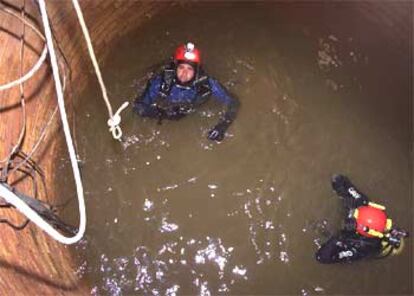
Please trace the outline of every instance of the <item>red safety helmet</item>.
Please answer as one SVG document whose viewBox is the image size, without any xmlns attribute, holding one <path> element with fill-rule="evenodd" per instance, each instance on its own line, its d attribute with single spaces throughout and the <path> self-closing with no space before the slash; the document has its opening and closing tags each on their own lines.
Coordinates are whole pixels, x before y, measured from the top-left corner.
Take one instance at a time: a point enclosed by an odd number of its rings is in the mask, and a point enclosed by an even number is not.
<svg viewBox="0 0 414 296">
<path fill-rule="evenodd" d="M 385 231 L 387 231 L 390 226 L 391 220 L 387 219 L 387 215 L 383 209 L 373 206 L 367 205 L 369 206 L 362 206 L 355 210 L 354 217 L 356 220 L 356 231 L 361 235 L 367 237 L 382 237 Z"/>
<path fill-rule="evenodd" d="M 200 64 L 201 61 L 200 57 L 200 53 L 199 49 L 197 49 L 193 43 L 189 42 L 186 44 L 180 45 L 176 50 L 174 56 L 174 60 L 177 62 L 185 62 L 191 64 Z"/>
</svg>

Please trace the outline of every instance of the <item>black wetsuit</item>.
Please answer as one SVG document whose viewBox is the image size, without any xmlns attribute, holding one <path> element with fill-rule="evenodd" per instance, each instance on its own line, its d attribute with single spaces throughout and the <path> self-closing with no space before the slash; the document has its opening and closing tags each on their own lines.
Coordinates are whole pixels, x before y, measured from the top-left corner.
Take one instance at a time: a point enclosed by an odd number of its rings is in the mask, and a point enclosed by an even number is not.
<svg viewBox="0 0 414 296">
<path fill-rule="evenodd" d="M 360 206 L 367 205 L 369 201 L 367 196 L 356 189 L 354 185 L 345 176 L 338 175 L 333 178 L 332 183 L 333 188 L 342 199 L 348 214 L 345 220 L 345 227 L 340 233 L 334 236 L 321 246 L 321 247 L 316 253 L 316 259 L 321 263 L 326 263 L 349 262 L 369 257 L 375 257 L 380 255 L 383 249 L 382 244 L 382 240 L 379 238 L 370 238 L 362 236 L 356 233 L 355 228 L 355 223 L 352 217 L 353 211 Z"/>
</svg>

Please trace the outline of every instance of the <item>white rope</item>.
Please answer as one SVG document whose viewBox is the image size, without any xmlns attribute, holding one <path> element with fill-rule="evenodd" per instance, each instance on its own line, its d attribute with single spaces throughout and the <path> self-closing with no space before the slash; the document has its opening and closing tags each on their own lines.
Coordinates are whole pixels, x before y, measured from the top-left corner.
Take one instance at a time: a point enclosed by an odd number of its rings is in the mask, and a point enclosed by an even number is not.
<svg viewBox="0 0 414 296">
<path fill-rule="evenodd" d="M 45 60 L 47 55 L 47 47 L 46 44 L 41 55 L 36 64 L 22 77 L 14 81 L 7 83 L 3 85 L 0 85 L 0 91 L 1 91 L 17 86 L 31 78 L 40 68 Z"/>
<path fill-rule="evenodd" d="M 85 22 L 84 17 L 79 4 L 78 0 L 72 0 L 73 4 L 81 26 L 87 45 L 90 57 L 92 61 L 101 89 L 103 98 L 106 104 L 108 110 L 109 116 L 108 124 L 110 132 L 112 132 L 113 138 L 117 140 L 121 140 L 122 135 L 122 131 L 119 125 L 120 125 L 121 119 L 120 115 L 121 111 L 127 107 L 129 103 L 125 101 L 118 110 L 113 114 L 112 108 L 108 97 L 107 92 L 100 70 L 94 51 L 91 39 Z"/>
<path fill-rule="evenodd" d="M 36 212 L 31 208 L 22 200 L 14 193 L 10 191 L 7 187 L 0 183 L 0 196 L 4 198 L 7 203 L 11 204 L 22 213 L 29 219 L 42 229 L 56 240 L 62 243 L 67 244 L 71 244 L 77 242 L 83 235 L 83 234 L 77 239 L 80 233 L 80 230 L 74 238 L 68 238 L 63 236 L 48 223 Z"/>
<path fill-rule="evenodd" d="M 1 7 L 0 11 L 2 11 L 17 18 L 31 28 L 35 34 L 36 34 L 43 40 L 41 41 L 45 41 L 45 39 L 41 32 L 31 23 L 24 18 L 17 14 L 13 11 L 12 10 L 7 8 L 8 7 Z M 0 4 L 2 4 L 1 2 Z"/>
<path fill-rule="evenodd" d="M 25 75 L 16 80 L 3 85 L 0 85 L 0 91 L 2 91 L 16 86 L 21 84 L 29 79 L 38 71 L 45 60 L 46 59 L 47 51 L 47 47 L 45 43 L 45 45 L 41 55 L 35 65 Z M 17 18 L 32 29 L 43 41 L 45 40 L 44 36 L 41 33 L 36 27 L 25 19 L 15 13 L 9 9 L 3 6 L 0 10 L 11 15 Z"/>
<path fill-rule="evenodd" d="M 8 203 L 13 205 L 33 222 L 56 240 L 65 244 L 72 244 L 78 242 L 84 235 L 86 227 L 86 214 L 84 196 L 82 183 L 80 173 L 71 135 L 66 113 L 64 102 L 63 92 L 59 74 L 59 70 L 56 56 L 54 48 L 52 36 L 44 0 L 38 0 L 42 18 L 48 49 L 50 54 L 50 58 L 57 95 L 59 109 L 66 141 L 70 158 L 76 186 L 79 206 L 80 220 L 78 233 L 72 237 L 63 236 L 13 193 L 8 190 L 2 185 L 0 187 L 0 195 L 4 197 Z"/>
</svg>

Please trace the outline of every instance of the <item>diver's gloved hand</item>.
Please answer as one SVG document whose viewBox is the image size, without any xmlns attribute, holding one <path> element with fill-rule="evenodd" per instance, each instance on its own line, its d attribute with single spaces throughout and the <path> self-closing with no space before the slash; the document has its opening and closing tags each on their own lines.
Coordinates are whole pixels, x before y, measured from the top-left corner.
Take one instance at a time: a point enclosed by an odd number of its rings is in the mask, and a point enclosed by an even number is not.
<svg viewBox="0 0 414 296">
<path fill-rule="evenodd" d="M 332 178 L 332 186 L 335 191 L 338 195 L 344 199 L 345 206 L 351 209 L 356 208 L 363 205 L 367 205 L 369 201 L 368 197 L 357 189 L 351 182 L 348 178 L 342 175 L 334 175 Z"/>
<path fill-rule="evenodd" d="M 194 111 L 192 104 L 188 103 L 177 103 L 171 102 L 164 98 L 160 98 L 155 101 L 154 105 L 157 110 L 158 110 L 159 118 L 161 119 L 178 120 L 190 113 Z"/>
<path fill-rule="evenodd" d="M 145 104 L 144 102 L 140 101 L 136 101 L 134 102 L 133 111 L 140 116 L 145 117 L 149 117 L 154 118 L 158 117 L 158 110 L 154 107 L 151 105 Z"/>
<path fill-rule="evenodd" d="M 348 178 L 342 175 L 334 175 L 332 178 L 332 186 L 336 193 L 340 196 L 344 198 L 348 196 L 349 195 L 349 191 L 348 193 L 349 188 L 354 187 L 353 185 Z"/>
<path fill-rule="evenodd" d="M 225 133 L 229 126 L 229 124 L 225 122 L 219 122 L 214 128 L 209 131 L 208 135 L 208 139 L 220 142 L 221 141 L 224 139 Z"/>
<path fill-rule="evenodd" d="M 171 106 L 171 104 L 166 98 L 162 97 L 157 97 L 153 103 L 152 104 L 153 107 L 158 109 L 161 110 L 166 110 L 170 108 Z"/>
</svg>

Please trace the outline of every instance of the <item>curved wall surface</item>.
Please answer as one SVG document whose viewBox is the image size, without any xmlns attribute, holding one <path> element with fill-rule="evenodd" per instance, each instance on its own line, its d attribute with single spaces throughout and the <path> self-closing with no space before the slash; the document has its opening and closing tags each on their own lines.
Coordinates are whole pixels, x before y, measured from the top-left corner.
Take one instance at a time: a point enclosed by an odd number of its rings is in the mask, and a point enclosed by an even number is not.
<svg viewBox="0 0 414 296">
<path fill-rule="evenodd" d="M 0 223 L 0 295 L 25 295 L 34 293 L 40 295 L 79 294 L 90 294 L 87 285 L 78 279 L 70 247 L 64 246 L 54 241 L 32 224 L 20 231 L 15 230 Z M 99 61 L 103 62 L 113 42 L 129 31 L 136 29 L 147 20 L 167 9 L 173 3 L 157 2 L 117 1 L 108 0 L 100 1 L 84 0 L 81 4 Z M 24 27 L 19 19 L 4 12 L 2 8 L 12 9 L 19 15 L 21 7 L 25 6 L 29 21 L 40 23 L 39 12 L 33 1 L 16 0 L 0 1 L 0 84 L 16 79 L 23 72 L 27 72 L 37 60 L 44 45 L 42 41 L 28 26 Z M 65 57 L 60 59 L 62 67 L 66 69 L 65 73 L 67 82 L 66 101 L 70 112 L 73 92 L 80 92 L 87 84 L 92 68 L 76 16 L 70 1 L 46 1 L 56 39 Z M 49 66 L 43 65 L 31 80 L 24 84 L 24 94 L 26 105 L 26 134 L 20 150 L 29 153 L 39 137 L 55 108 L 56 102 L 53 83 Z M 353 4 L 357 14 L 373 21 L 376 25 L 381 26 L 397 51 L 408 31 L 412 33 L 412 23 L 401 22 L 408 14 L 412 16 L 412 3 L 408 1 L 404 2 L 361 2 L 357 1 Z M 22 110 L 20 106 L 21 93 L 18 86 L 12 89 L 0 92 L 0 153 L 1 167 L 6 166 L 4 161 L 18 140 L 23 122 Z M 59 151 L 66 151 L 59 128 L 60 119 L 57 114 L 38 150 L 33 154 L 33 158 L 43 170 L 47 184 L 48 198 L 40 187 L 40 198 L 53 204 L 59 202 L 53 191 L 53 173 Z M 8 178 L 9 183 L 16 182 L 18 189 L 28 194 L 34 194 L 30 177 L 24 177 L 24 172 L 16 172 Z M 0 208 L 0 218 L 9 220 L 16 224 L 22 223 L 25 219 L 14 210 Z M 301 4 L 293 4 L 291 11 L 293 17 L 300 17 Z M 21 39 L 23 31 L 25 43 L 22 64 L 21 61 Z"/>
<path fill-rule="evenodd" d="M 81 294 L 89 294 L 85 284 L 80 282 L 77 277 L 71 252 L 71 247 L 64 246 L 54 241 L 31 223 L 19 232 L 4 224 L 0 224 L 0 295 L 27 295 L 34 292 L 38 295 Z M 22 22 L 17 18 L 4 12 L 5 7 L 19 15 L 24 3 L 28 21 L 41 24 L 38 10 L 33 1 L 13 0 L 0 2 L 0 85 L 19 78 L 22 64 L 23 73 L 27 72 L 37 61 L 44 45 L 42 41 L 27 25 L 24 29 L 25 46 L 21 65 L 21 38 L 23 31 Z M 81 6 L 93 41 L 98 59 L 101 63 L 109 49 L 110 44 L 129 30 L 134 29 L 170 4 L 129 1 L 81 1 Z M 70 114 L 73 92 L 79 91 L 86 86 L 92 67 L 86 51 L 86 46 L 71 1 L 46 1 L 55 37 L 65 57 L 59 60 L 66 73 L 66 103 Z M 26 103 L 26 133 L 21 150 L 28 154 L 38 139 L 56 106 L 54 87 L 49 66 L 43 65 L 33 78 L 24 84 L 24 95 Z M 23 122 L 19 86 L 12 89 L 0 92 L 0 158 L 5 161 L 13 146 L 17 143 Z M 32 157 L 43 170 L 47 184 L 48 198 L 40 188 L 40 198 L 54 205 L 60 201 L 53 195 L 53 172 L 58 150 L 67 152 L 59 125 L 60 119 L 57 113 L 48 129 L 46 136 Z M 14 224 L 24 223 L 24 217 L 13 209 L 0 209 L 0 218 L 7 219 Z M 17 189 L 33 196 L 32 181 L 27 176 L 17 183 Z M 9 176 L 9 184 L 22 177 L 24 173 L 17 172 Z M 5 167 L 5 162 L 1 162 L 1 167 Z"/>
</svg>

